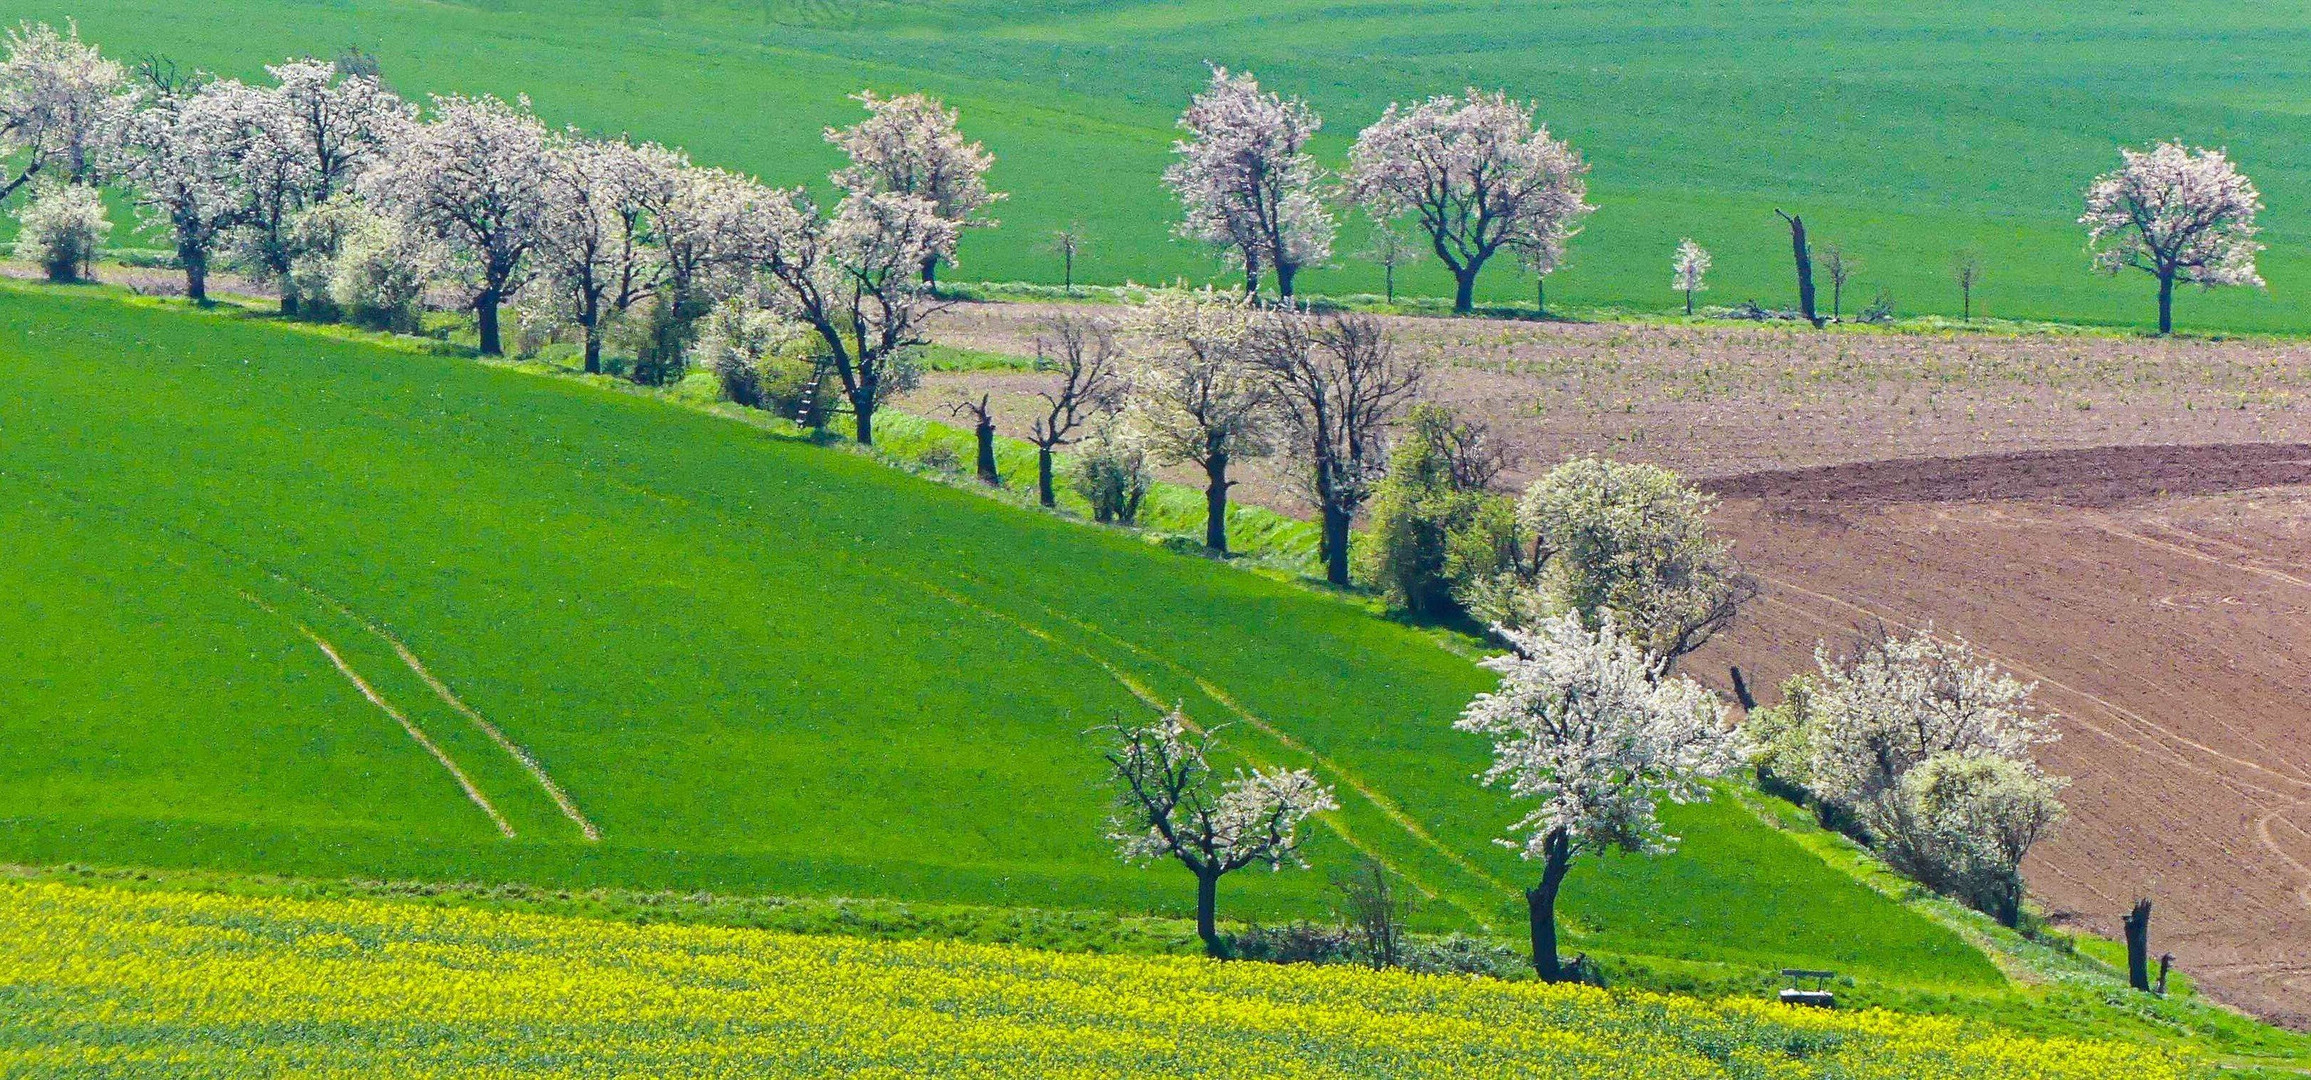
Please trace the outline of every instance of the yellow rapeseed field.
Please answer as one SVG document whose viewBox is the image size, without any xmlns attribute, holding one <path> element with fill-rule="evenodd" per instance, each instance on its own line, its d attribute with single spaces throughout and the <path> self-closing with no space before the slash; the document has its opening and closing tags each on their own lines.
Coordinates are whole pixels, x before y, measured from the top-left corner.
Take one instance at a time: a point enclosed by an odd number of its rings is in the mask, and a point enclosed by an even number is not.
<svg viewBox="0 0 2311 1080">
<path fill-rule="evenodd" d="M 1873 1012 L 1829 1014 L 1777 1006 L 1343 969 L 1055 954 L 999 946 L 872 942 L 703 927 L 656 927 L 367 901 L 312 901 L 0 883 L 0 1076 L 576 1077 L 1297 1077 L 1614 1078 L 1782 1077 L 2144 1080 L 2193 1074 L 2188 1062 L 2132 1046 L 2026 1039 L 1967 1024 Z"/>
</svg>

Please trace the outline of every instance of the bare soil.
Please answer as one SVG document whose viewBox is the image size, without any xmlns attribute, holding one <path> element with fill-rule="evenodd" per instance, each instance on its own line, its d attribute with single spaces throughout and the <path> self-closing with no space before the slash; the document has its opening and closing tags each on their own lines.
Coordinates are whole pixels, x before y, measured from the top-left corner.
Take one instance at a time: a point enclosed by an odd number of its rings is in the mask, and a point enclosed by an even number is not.
<svg viewBox="0 0 2311 1080">
<path fill-rule="evenodd" d="M 2026 868 L 2035 895 L 2060 919 L 2112 935 L 2136 896 L 2154 897 L 2153 943 L 2220 999 L 2295 1027 L 2311 1027 L 2311 542 L 2311 345 L 2296 342 L 2156 340 L 2074 335 L 1903 335 L 1761 327 L 1620 326 L 1401 319 L 1400 347 L 1433 358 L 1431 394 L 1487 419 L 1524 454 L 1516 483 L 1573 453 L 1662 463 L 1708 481 L 1724 500 L 1719 522 L 1767 589 L 1734 629 L 1688 661 L 1691 672 L 1726 689 L 1732 664 L 1770 701 L 1774 685 L 1873 620 L 1964 636 L 2022 677 L 2036 680 L 2065 737 L 2046 756 L 2071 781 L 2069 818 Z M 987 351 L 1029 353 L 1037 305 L 969 305 L 946 316 L 941 340 Z M 978 372 L 934 375 L 916 395 L 915 412 L 968 390 L 994 394 L 1004 431 L 1022 431 L 1040 375 Z M 1272 463 L 1254 467 L 1236 496 L 1292 513 L 1306 513 Z"/>
</svg>

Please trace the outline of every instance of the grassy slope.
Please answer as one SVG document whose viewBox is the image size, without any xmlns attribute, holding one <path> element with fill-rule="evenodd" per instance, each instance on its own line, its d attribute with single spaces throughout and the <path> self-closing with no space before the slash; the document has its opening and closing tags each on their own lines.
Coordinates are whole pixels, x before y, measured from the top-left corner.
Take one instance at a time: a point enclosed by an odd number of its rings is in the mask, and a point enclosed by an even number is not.
<svg viewBox="0 0 2311 1080">
<path fill-rule="evenodd" d="M 751 168 L 778 182 L 820 182 L 832 159 L 817 131 L 854 115 L 843 95 L 859 88 L 936 90 L 964 109 L 967 127 L 997 152 L 1004 227 L 969 237 L 963 275 L 1054 280 L 1058 268 L 1039 248 L 1052 227 L 1081 220 L 1092 238 L 1080 271 L 1098 281 L 1210 273 L 1211 261 L 1167 236 L 1173 210 L 1157 184 L 1174 118 L 1208 61 L 1255 68 L 1272 87 L 1309 96 L 1331 120 L 1318 151 L 1333 161 L 1386 101 L 1479 84 L 1541 99 L 1545 118 L 1589 154 L 1597 214 L 1550 290 L 1557 304 L 1667 309 L 1669 250 L 1687 234 L 1717 251 L 1711 300 L 1783 299 L 1789 291 L 1787 239 L 1770 209 L 1803 211 L 1819 240 L 1841 240 L 1865 262 L 1851 307 L 1884 283 L 1906 311 L 1956 311 L 1958 297 L 1945 272 L 1953 251 L 1979 249 L 1989 268 L 1977 308 L 2002 315 L 2143 323 L 2151 312 L 2146 281 L 2105 282 L 2084 272 L 2076 193 L 2126 145 L 2172 135 L 2233 149 L 2271 203 L 2266 293 L 2186 294 L 2179 307 L 2185 325 L 2301 329 L 2311 208 L 2311 155 L 2298 137 L 2305 66 L 2298 7 L 2192 2 L 2121 11 L 2073 0 L 2019 7 L 1972 0 L 1882 6 L 1725 0 L 1666 6 L 1607 0 L 1574 4 L 1272 0 L 1257 4 L 1099 0 L 826 4 L 805 0 L 497 0 L 487 3 L 98 0 L 3 0 L 0 17 L 79 18 L 87 34 L 123 56 L 158 49 L 183 62 L 246 74 L 282 55 L 358 44 L 379 53 L 404 89 L 529 92 L 549 118 L 685 144 L 705 160 Z M 1378 291 L 1377 271 L 1348 258 L 1306 279 L 1317 292 Z M 1486 288 L 1494 300 L 1530 299 L 1531 286 L 1503 267 Z M 1441 293 L 1445 281 L 1432 263 L 1411 273 L 1410 288 Z"/>
<path fill-rule="evenodd" d="M 1301 590 L 929 484 L 847 455 L 628 394 L 106 297 L 12 287 L 0 292 L 0 357 L 21 379 L 0 406 L 11 449 L 0 468 L 11 554 L 0 566 L 0 632 L 11 658 L 0 684 L 0 858 L 281 871 L 804 894 L 844 893 L 1033 906 L 1179 910 L 1181 875 L 1119 867 L 1099 839 L 1095 761 L 1077 733 L 1137 704 L 1102 662 L 1207 721 L 1229 719 L 1209 686 L 1324 757 L 1328 774 L 1378 790 L 1438 840 L 1420 844 L 1368 798 L 1346 791 L 1338 827 L 1441 893 L 1428 915 L 1437 925 L 1516 924 L 1514 882 L 1523 870 L 1489 842 L 1508 808 L 1468 782 L 1482 749 L 1446 726 L 1482 674 L 1421 635 Z M 1977 986 L 1997 978 L 1959 939 L 1854 884 L 1732 805 L 1678 812 L 1689 855 L 1586 865 L 1568 890 L 1581 946 L 1760 967 L 1797 963 Z M 430 694 L 365 622 L 394 633 L 464 699 L 530 749 L 605 833 L 587 845 L 510 760 Z M 306 624 L 463 764 L 520 835 L 508 841 L 386 717 L 364 704 L 295 628 Z M 1272 917 L 1321 909 L 1322 874 L 1238 877 L 1224 891 L 1232 912 Z M 1239 725 L 1235 737 L 1259 760 L 1306 761 L 1293 748 Z M 1341 865 L 1350 847 L 1331 835 L 1316 845 L 1320 864 Z"/>
</svg>

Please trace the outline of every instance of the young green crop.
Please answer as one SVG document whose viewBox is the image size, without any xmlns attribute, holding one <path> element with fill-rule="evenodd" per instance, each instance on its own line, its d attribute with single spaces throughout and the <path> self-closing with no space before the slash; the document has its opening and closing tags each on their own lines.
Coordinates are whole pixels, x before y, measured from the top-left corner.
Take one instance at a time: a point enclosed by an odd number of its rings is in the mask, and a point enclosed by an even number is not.
<svg viewBox="0 0 2311 1080">
<path fill-rule="evenodd" d="M 1435 929 L 1519 926 L 1514 856 L 1490 843 L 1513 813 L 1469 779 L 1484 763 L 1482 742 L 1449 730 L 1485 675 L 1426 636 L 1306 590 L 904 475 L 869 458 L 613 389 L 68 289 L 0 288 L 0 361 L 16 374 L 0 405 L 6 558 L 0 571 L 0 637 L 23 650 L 0 678 L 0 859 L 417 879 L 875 897 L 1123 911 L 1185 911 L 1193 891 L 1184 874 L 1124 867 L 1100 838 L 1106 810 L 1088 729 L 1163 703 L 1230 730 L 1247 764 L 1313 768 L 1344 804 L 1319 826 L 1309 852 L 1321 872 L 1371 849 L 1429 892 L 1421 918 Z M 1963 940 L 1856 884 L 1734 805 L 1673 813 L 1685 849 L 1670 859 L 1600 861 L 1565 896 L 1571 946 L 1768 970 L 1793 963 L 1918 984 L 1998 986 L 1999 974 Z M 1225 910 L 1264 919 L 1325 914 L 1324 873 L 1230 879 Z"/>
</svg>

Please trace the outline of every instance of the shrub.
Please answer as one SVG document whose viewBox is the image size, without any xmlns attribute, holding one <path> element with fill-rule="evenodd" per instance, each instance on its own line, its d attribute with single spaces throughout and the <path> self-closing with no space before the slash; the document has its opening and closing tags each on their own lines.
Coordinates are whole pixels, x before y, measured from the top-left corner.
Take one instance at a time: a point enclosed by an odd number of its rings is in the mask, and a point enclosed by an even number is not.
<svg viewBox="0 0 2311 1080">
<path fill-rule="evenodd" d="M 1134 525 L 1153 482 L 1145 442 L 1113 413 L 1096 417 L 1089 426 L 1087 435 L 1079 444 L 1072 472 L 1072 486 L 1090 505 L 1097 522 Z"/>
<path fill-rule="evenodd" d="M 1361 552 L 1363 577 L 1377 583 L 1390 603 L 1419 615 L 1450 615 L 1462 609 L 1456 593 L 1497 573 L 1513 520 L 1506 501 L 1484 490 L 1499 466 L 1483 428 L 1460 421 L 1446 406 L 1421 402 L 1407 413 L 1405 434 L 1391 456 L 1388 474 L 1375 486 L 1369 531 Z"/>
<path fill-rule="evenodd" d="M 918 463 L 925 468 L 937 472 L 951 474 L 960 472 L 962 468 L 962 458 L 954 446 L 945 441 L 934 441 L 922 449 L 917 456 Z"/>
<path fill-rule="evenodd" d="M 1240 932 L 1228 936 L 1228 955 L 1235 959 L 1284 964 L 1337 964 L 1359 961 L 1361 957 L 1349 934 L 1340 928 L 1303 921 L 1296 921 L 1282 927 L 1264 928 L 1255 924 Z"/>
<path fill-rule="evenodd" d="M 341 223 L 328 278 L 327 295 L 341 318 L 356 325 L 400 334 L 420 331 L 424 290 L 441 263 L 438 251 L 420 237 L 390 219 L 362 211 Z"/>
<path fill-rule="evenodd" d="M 83 281 L 90 276 L 97 253 L 112 227 L 98 192 L 87 185 L 75 184 L 44 184 L 19 213 L 18 253 L 41 267 L 50 281 L 65 283 Z"/>
</svg>

